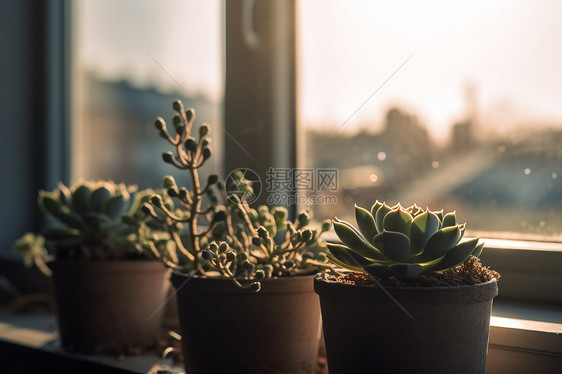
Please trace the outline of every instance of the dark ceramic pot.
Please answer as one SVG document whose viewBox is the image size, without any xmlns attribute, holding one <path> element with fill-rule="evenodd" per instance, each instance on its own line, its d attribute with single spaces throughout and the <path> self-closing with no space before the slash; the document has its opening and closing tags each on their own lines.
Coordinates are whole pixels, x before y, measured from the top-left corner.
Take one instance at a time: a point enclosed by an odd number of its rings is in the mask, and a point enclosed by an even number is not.
<svg viewBox="0 0 562 374">
<path fill-rule="evenodd" d="M 123 353 L 135 348 L 145 348 L 155 345 L 162 320 L 163 305 L 166 293 L 166 276 L 168 272 L 160 262 L 137 260 L 85 261 L 65 260 L 48 263 L 53 272 L 52 277 L 57 308 L 57 316 L 62 345 L 65 350 L 86 353 Z"/>
<path fill-rule="evenodd" d="M 476 374 L 485 372 L 489 328 L 492 300 L 498 293 L 496 280 L 469 286 L 446 287 L 386 288 L 391 297 L 380 288 L 348 285 L 326 280 L 322 274 L 314 278 L 314 287 L 320 298 L 329 372 L 333 374 L 368 373 L 432 373 Z"/>
<path fill-rule="evenodd" d="M 239 288 L 226 279 L 189 277 L 173 272 L 171 278 L 173 286 L 177 289 L 178 311 L 180 322 L 185 367 L 188 374 L 212 373 L 228 373 L 261 374 L 276 373 L 291 374 L 312 373 L 316 367 L 320 330 L 320 308 L 317 295 L 313 292 L 313 276 L 266 279 L 262 281 L 262 290 L 257 294 Z"/>
</svg>

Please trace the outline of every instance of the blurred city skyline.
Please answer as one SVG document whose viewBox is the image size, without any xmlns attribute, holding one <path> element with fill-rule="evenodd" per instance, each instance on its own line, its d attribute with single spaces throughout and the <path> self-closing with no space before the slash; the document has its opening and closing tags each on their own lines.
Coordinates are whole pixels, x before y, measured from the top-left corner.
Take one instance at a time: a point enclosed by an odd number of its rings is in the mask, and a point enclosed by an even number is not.
<svg viewBox="0 0 562 374">
<path fill-rule="evenodd" d="M 326 1 L 311 0 L 298 2 L 298 18 L 299 120 L 303 127 L 333 130 L 349 119 L 341 131 L 350 132 L 364 129 L 380 131 L 384 114 L 389 107 L 398 106 L 416 114 L 437 141 L 450 137 L 450 126 L 466 117 L 465 87 L 472 86 L 475 92 L 475 102 L 483 126 L 490 125 L 497 131 L 512 130 L 530 123 L 558 126 L 562 123 L 562 69 L 562 29 L 558 24 L 557 15 L 562 13 L 562 3 L 554 1 L 462 1 L 452 3 L 442 0 L 427 3 L 382 1 L 375 4 L 363 0 L 345 1 Z M 126 79 L 141 87 L 153 86 L 167 92 L 181 90 L 178 83 L 191 93 L 204 93 L 213 101 L 221 101 L 223 89 L 222 1 L 186 1 L 168 0 L 156 2 L 89 0 L 78 4 L 79 23 L 78 60 L 80 65 L 110 79 Z M 413 53 L 412 58 L 350 120 L 352 113 Z"/>
</svg>

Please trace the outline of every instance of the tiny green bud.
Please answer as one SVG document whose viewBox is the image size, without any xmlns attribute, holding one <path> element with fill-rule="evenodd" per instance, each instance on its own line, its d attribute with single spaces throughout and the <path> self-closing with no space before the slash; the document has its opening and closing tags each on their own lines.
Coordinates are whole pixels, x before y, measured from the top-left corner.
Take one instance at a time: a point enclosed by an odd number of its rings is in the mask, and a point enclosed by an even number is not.
<svg viewBox="0 0 562 374">
<path fill-rule="evenodd" d="M 311 239 L 312 237 L 312 231 L 308 229 L 302 232 L 302 239 L 305 241 L 307 241 Z"/>
<path fill-rule="evenodd" d="M 261 289 L 261 283 L 257 282 L 254 282 L 250 284 L 249 289 L 253 292 L 259 292 Z"/>
<path fill-rule="evenodd" d="M 305 226 L 309 224 L 310 223 L 310 219 L 308 214 L 307 212 L 303 212 L 298 215 L 298 222 L 299 222 L 301 226 Z"/>
<path fill-rule="evenodd" d="M 262 239 L 259 237 L 252 237 L 252 244 L 257 245 L 255 246 L 260 246 L 262 243 Z"/>
<path fill-rule="evenodd" d="M 218 249 L 218 245 L 214 242 L 212 242 L 209 246 L 209 250 L 210 250 L 214 252 L 216 252 Z"/>
<path fill-rule="evenodd" d="M 214 254 L 210 251 L 208 250 L 204 250 L 200 253 L 202 253 L 203 260 L 204 259 L 208 261 L 212 260 L 214 258 Z"/>
<path fill-rule="evenodd" d="M 251 271 L 253 270 L 254 266 L 249 260 L 244 260 L 241 265 L 244 270 Z"/>
<path fill-rule="evenodd" d="M 170 151 L 163 153 L 162 157 L 163 157 L 164 162 L 169 163 L 173 163 L 173 157 L 174 157 L 172 152 Z"/>
<path fill-rule="evenodd" d="M 142 209 L 143 213 L 149 216 L 157 216 L 156 212 L 155 212 L 153 207 L 149 204 L 148 203 L 144 203 L 141 209 Z"/>
<path fill-rule="evenodd" d="M 288 260 L 284 262 L 282 266 L 287 270 L 290 270 L 295 267 L 296 264 L 295 263 L 293 260 Z"/>
<path fill-rule="evenodd" d="M 178 190 L 175 188 L 168 188 L 167 190 L 167 194 L 171 197 L 177 197 L 178 195 Z"/>
<path fill-rule="evenodd" d="M 191 122 L 195 117 L 195 110 L 192 108 L 190 108 L 185 112 L 188 122 Z"/>
<path fill-rule="evenodd" d="M 255 274 L 255 278 L 258 280 L 260 280 L 264 278 L 266 274 L 265 274 L 264 270 L 259 269 L 261 270 L 256 270 Z"/>
<path fill-rule="evenodd" d="M 190 137 L 186 140 L 185 145 L 186 149 L 191 152 L 194 153 L 197 151 L 197 141 L 192 137 Z"/>
<path fill-rule="evenodd" d="M 330 230 L 331 226 L 331 221 L 329 220 L 324 220 L 322 224 L 321 230 L 322 232 L 326 232 Z"/>
<path fill-rule="evenodd" d="M 219 179 L 218 175 L 214 174 L 210 174 L 212 175 L 209 175 L 207 184 L 210 185 L 216 184 L 217 183 Z"/>
<path fill-rule="evenodd" d="M 163 181 L 163 184 L 164 188 L 172 188 L 176 187 L 176 183 L 174 177 L 170 176 L 166 176 Z"/>
<path fill-rule="evenodd" d="M 211 149 L 209 148 L 204 148 L 202 152 L 203 156 L 203 157 L 205 160 L 210 158 L 211 156 Z"/>
<path fill-rule="evenodd" d="M 202 124 L 199 130 L 200 137 L 203 137 L 207 135 L 209 131 L 209 126 L 206 124 Z"/>
<path fill-rule="evenodd" d="M 213 220 L 214 222 L 218 222 L 226 220 L 227 216 L 227 212 L 223 209 L 219 210 L 217 210 L 214 215 Z"/>
<path fill-rule="evenodd" d="M 259 237 L 264 239 L 268 237 L 268 231 L 262 226 L 260 226 L 257 230 L 257 232 Z"/>
<path fill-rule="evenodd" d="M 229 262 L 231 262 L 235 260 L 236 259 L 236 255 L 235 252 L 231 251 L 230 251 L 226 253 L 226 260 Z"/>
<path fill-rule="evenodd" d="M 183 110 L 183 105 L 181 101 L 179 100 L 175 100 L 177 101 L 174 101 L 172 106 L 175 111 L 181 113 Z"/>
<path fill-rule="evenodd" d="M 202 144 L 202 148 L 207 148 L 211 142 L 211 139 L 207 138 L 208 139 L 204 139 L 201 144 Z"/>
<path fill-rule="evenodd" d="M 155 126 L 157 130 L 161 131 L 166 127 L 164 119 L 160 117 L 157 117 L 156 121 L 155 119 Z"/>
<path fill-rule="evenodd" d="M 228 244 L 225 242 L 221 242 L 218 248 L 218 250 L 220 253 L 225 252 L 228 248 Z"/>
<path fill-rule="evenodd" d="M 163 205 L 163 201 L 161 196 L 159 195 L 153 195 L 151 198 L 151 203 L 155 206 L 159 208 L 161 208 Z"/>
<path fill-rule="evenodd" d="M 239 252 L 237 255 L 238 260 L 241 261 L 246 261 L 248 258 L 247 254 L 244 252 Z"/>
<path fill-rule="evenodd" d="M 176 128 L 182 125 L 182 120 L 179 114 L 176 114 L 173 118 L 173 123 Z"/>
<path fill-rule="evenodd" d="M 189 192 L 186 187 L 181 187 L 179 193 L 180 200 L 181 199 L 186 201 L 189 194 Z"/>
</svg>

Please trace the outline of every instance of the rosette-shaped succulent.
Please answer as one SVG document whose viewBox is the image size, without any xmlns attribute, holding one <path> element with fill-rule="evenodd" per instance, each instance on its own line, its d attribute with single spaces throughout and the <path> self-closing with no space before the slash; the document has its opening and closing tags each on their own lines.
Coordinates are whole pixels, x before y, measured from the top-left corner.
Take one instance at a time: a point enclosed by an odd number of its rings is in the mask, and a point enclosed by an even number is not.
<svg viewBox="0 0 562 374">
<path fill-rule="evenodd" d="M 69 188 L 60 182 L 54 191 L 39 191 L 38 204 L 42 212 L 48 217 L 57 220 L 55 224 L 39 233 L 46 243 L 56 249 L 56 258 L 95 258 L 99 259 L 114 258 L 123 258 L 138 252 L 129 236 L 135 232 L 133 222 L 145 218 L 140 209 L 141 199 L 146 199 L 151 190 L 147 190 L 137 193 L 137 187 L 123 184 L 116 184 L 110 181 L 80 181 Z"/>
<path fill-rule="evenodd" d="M 471 255 L 478 257 L 482 251 L 483 243 L 479 243 L 479 238 L 462 240 L 465 228 L 465 224 L 458 224 L 454 211 L 446 214 L 441 211 L 422 210 L 417 204 L 404 209 L 400 204 L 391 207 L 377 201 L 370 210 L 355 206 L 357 228 L 349 223 L 335 218 L 333 224 L 336 234 L 344 244 L 327 244 L 330 252 L 328 257 L 339 266 L 355 271 L 364 271 L 374 276 L 385 278 L 391 277 L 406 278 L 414 278 L 423 273 L 443 270 L 463 264 Z"/>
</svg>

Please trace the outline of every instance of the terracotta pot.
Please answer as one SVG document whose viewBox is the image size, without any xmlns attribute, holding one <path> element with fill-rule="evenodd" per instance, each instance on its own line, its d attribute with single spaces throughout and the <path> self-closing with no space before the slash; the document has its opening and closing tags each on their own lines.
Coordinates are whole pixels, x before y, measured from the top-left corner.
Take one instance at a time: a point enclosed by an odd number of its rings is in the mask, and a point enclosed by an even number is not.
<svg viewBox="0 0 562 374">
<path fill-rule="evenodd" d="M 320 308 L 317 295 L 313 291 L 313 277 L 293 277 L 269 279 L 262 281 L 262 290 L 257 294 L 239 288 L 227 280 L 211 278 L 190 278 L 178 273 L 172 273 L 172 283 L 178 291 L 178 307 L 185 367 L 188 374 L 212 373 L 236 373 L 253 374 L 284 373 L 289 374 L 312 373 L 316 365 L 320 330 Z"/>
<path fill-rule="evenodd" d="M 160 262 L 139 260 L 83 261 L 64 260 L 50 262 L 49 266 L 52 270 L 58 322 L 62 344 L 65 350 L 86 353 L 123 353 L 133 349 L 153 346 L 156 342 L 162 319 L 163 305 L 166 292 L 165 288 L 167 271 Z"/>
<path fill-rule="evenodd" d="M 475 374 L 485 372 L 487 348 L 492 300 L 498 293 L 496 280 L 474 285 L 450 287 L 385 288 L 400 306 L 380 288 L 348 285 L 327 280 L 319 274 L 314 280 L 314 287 L 320 298 L 328 363 L 329 374 L 370 373 L 434 373 Z"/>
</svg>

